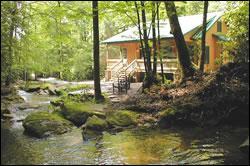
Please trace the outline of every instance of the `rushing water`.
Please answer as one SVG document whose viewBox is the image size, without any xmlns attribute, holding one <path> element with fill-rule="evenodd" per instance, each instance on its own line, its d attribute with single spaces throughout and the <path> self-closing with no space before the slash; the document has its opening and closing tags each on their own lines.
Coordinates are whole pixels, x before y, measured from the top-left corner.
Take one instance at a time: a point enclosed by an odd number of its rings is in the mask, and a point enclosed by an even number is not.
<svg viewBox="0 0 250 166">
<path fill-rule="evenodd" d="M 65 134 L 42 139 L 38 139 L 27 136 L 23 134 L 22 122 L 17 120 L 25 118 L 31 112 L 41 109 L 47 111 L 51 97 L 47 96 L 40 96 L 20 91 L 19 94 L 25 98 L 26 103 L 39 105 L 39 108 L 21 110 L 17 108 L 21 105 L 13 105 L 13 113 L 15 117 L 12 122 L 1 122 L 1 164 L 63 164 L 67 165 L 72 164 L 248 164 L 249 156 L 242 154 L 237 147 L 242 143 L 249 133 L 249 129 L 225 127 L 217 129 L 202 129 L 198 128 L 186 129 L 151 130 L 135 129 L 126 130 L 115 134 L 104 132 L 103 136 L 98 140 L 84 141 L 82 139 L 81 130 L 76 128 L 70 132 Z"/>
</svg>

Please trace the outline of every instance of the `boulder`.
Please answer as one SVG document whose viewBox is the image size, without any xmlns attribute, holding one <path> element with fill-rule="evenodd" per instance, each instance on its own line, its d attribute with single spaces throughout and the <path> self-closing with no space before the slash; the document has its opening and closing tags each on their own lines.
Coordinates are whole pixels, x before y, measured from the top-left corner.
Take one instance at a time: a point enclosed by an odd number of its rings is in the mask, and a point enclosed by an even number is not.
<svg viewBox="0 0 250 166">
<path fill-rule="evenodd" d="M 108 129 L 108 124 L 104 119 L 98 118 L 98 117 L 94 115 L 94 116 L 88 118 L 86 124 L 86 128 L 89 129 L 99 131 L 105 131 L 103 130 Z"/>
<path fill-rule="evenodd" d="M 86 129 L 84 129 L 82 133 L 82 137 L 84 141 L 86 141 L 92 139 L 97 139 L 101 137 L 102 137 L 102 132 L 101 131 Z"/>
<path fill-rule="evenodd" d="M 108 129 L 108 124 L 105 120 L 98 117 L 94 115 L 94 116 L 88 118 L 86 123 L 82 126 L 83 130 L 82 134 L 83 140 L 96 139 L 103 135 L 102 134 L 103 131 Z"/>
<path fill-rule="evenodd" d="M 56 99 L 49 102 L 52 104 L 52 105 L 58 107 L 56 106 L 60 106 L 63 105 L 64 101 L 63 99 L 59 98 Z"/>
<path fill-rule="evenodd" d="M 9 114 L 3 114 L 3 117 L 6 118 L 11 118 L 9 119 L 14 118 L 14 115 L 10 114 Z"/>
<path fill-rule="evenodd" d="M 114 127 L 114 126 L 118 126 L 125 127 L 132 125 L 136 125 L 137 123 L 138 114 L 132 111 L 126 110 L 118 110 L 110 112 L 107 115 L 107 120 L 108 124 L 109 124 Z"/>
<path fill-rule="evenodd" d="M 25 130 L 25 134 L 26 133 L 29 135 L 40 138 L 46 137 L 52 134 L 62 134 L 72 129 L 72 124 L 68 121 L 61 117 L 59 114 L 55 113 L 51 113 L 43 111 L 41 111 L 39 112 L 32 113 L 25 118 L 23 122 L 23 126 Z"/>
<path fill-rule="evenodd" d="M 48 89 L 49 95 L 57 95 L 56 89 L 55 88 L 50 86 Z"/>
<path fill-rule="evenodd" d="M 13 91 L 13 87 L 1 87 L 1 96 L 11 94 Z"/>
<path fill-rule="evenodd" d="M 31 85 L 25 88 L 26 93 L 27 92 L 35 92 L 40 90 L 41 89 L 40 85 Z"/>
<path fill-rule="evenodd" d="M 176 110 L 175 112 L 175 110 L 171 108 L 167 108 L 167 109 L 162 111 L 157 114 L 159 115 L 157 115 L 159 119 L 158 121 L 159 127 L 166 128 L 164 127 L 168 127 L 170 126 L 172 122 L 175 117 Z"/>
<path fill-rule="evenodd" d="M 36 109 L 40 107 L 40 105 L 36 104 L 32 104 L 32 105 L 28 103 L 26 103 L 21 105 L 17 108 L 21 110 L 30 109 Z"/>
<path fill-rule="evenodd" d="M 65 101 L 65 102 L 62 106 L 61 104 L 61 109 L 60 113 L 67 119 L 74 123 L 78 127 L 84 124 L 88 118 L 89 117 L 95 115 L 98 117 L 105 117 L 105 115 L 103 112 L 99 112 L 94 109 L 93 107 L 93 103 L 81 103 L 69 101 Z"/>
</svg>

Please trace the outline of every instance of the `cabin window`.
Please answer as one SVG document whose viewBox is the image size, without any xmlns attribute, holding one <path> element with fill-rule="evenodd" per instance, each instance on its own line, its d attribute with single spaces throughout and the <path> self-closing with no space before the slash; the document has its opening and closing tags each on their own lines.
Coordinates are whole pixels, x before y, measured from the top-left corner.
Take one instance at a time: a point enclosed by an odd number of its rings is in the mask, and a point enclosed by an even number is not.
<svg viewBox="0 0 250 166">
<path fill-rule="evenodd" d="M 167 46 L 163 47 L 163 58 L 175 58 L 176 56 L 174 52 L 174 48 L 171 46 Z"/>
<path fill-rule="evenodd" d="M 206 46 L 205 49 L 205 62 L 203 63 L 208 64 L 209 64 L 209 59 L 210 53 L 209 46 Z"/>
<path fill-rule="evenodd" d="M 122 57 L 125 59 L 127 59 L 127 49 L 126 48 L 122 48 Z"/>
<path fill-rule="evenodd" d="M 192 57 L 194 56 L 194 45 L 188 45 L 188 50 L 191 58 Z"/>
<path fill-rule="evenodd" d="M 222 32 L 222 25 L 221 21 L 218 21 L 217 24 L 217 32 Z"/>
</svg>

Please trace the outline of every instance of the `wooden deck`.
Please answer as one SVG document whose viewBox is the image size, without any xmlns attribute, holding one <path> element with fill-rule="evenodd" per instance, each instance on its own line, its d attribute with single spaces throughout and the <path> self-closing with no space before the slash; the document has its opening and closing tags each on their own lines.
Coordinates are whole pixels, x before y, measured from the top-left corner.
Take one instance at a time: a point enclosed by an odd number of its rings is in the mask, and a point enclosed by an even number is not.
<svg viewBox="0 0 250 166">
<path fill-rule="evenodd" d="M 145 72 L 144 60 L 142 59 L 134 59 L 129 65 L 126 59 L 108 59 L 107 62 L 107 68 L 105 72 L 105 79 L 106 81 L 111 80 L 119 75 L 119 72 L 125 72 L 125 75 L 130 75 L 131 77 L 134 73 L 139 72 Z M 179 74 L 177 73 L 178 69 L 178 60 L 176 59 L 163 59 L 163 72 L 166 73 L 171 73 L 174 75 Z M 161 69 L 160 60 L 158 60 L 157 63 L 157 73 L 161 73 Z M 153 65 L 153 59 L 152 61 L 152 67 Z"/>
</svg>

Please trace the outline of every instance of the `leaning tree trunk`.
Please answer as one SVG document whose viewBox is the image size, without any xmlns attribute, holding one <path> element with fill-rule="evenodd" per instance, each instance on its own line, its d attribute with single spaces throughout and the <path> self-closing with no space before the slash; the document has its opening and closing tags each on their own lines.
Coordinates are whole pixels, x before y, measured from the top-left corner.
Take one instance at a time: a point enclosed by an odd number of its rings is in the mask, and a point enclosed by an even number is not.
<svg viewBox="0 0 250 166">
<path fill-rule="evenodd" d="M 157 46 L 156 37 L 155 18 L 155 2 L 152 1 L 152 33 L 153 49 L 153 75 L 156 79 L 157 67 L 157 48 L 156 44 Z"/>
<path fill-rule="evenodd" d="M 200 71 L 203 72 L 204 70 L 205 54 L 205 45 L 206 33 L 206 29 L 207 15 L 208 5 L 208 1 L 204 1 L 204 6 L 203 21 L 202 34 L 201 49 L 201 54 L 200 67 Z"/>
<path fill-rule="evenodd" d="M 168 1 L 166 2 L 165 3 L 166 11 L 169 19 L 171 30 L 171 31 L 173 34 L 178 52 L 178 57 L 180 64 L 182 75 L 182 79 L 185 79 L 186 77 L 193 76 L 194 72 L 194 68 L 192 66 L 188 51 L 184 38 L 180 25 L 178 19 L 176 10 L 175 5 L 173 1 Z"/>
<path fill-rule="evenodd" d="M 99 34 L 98 17 L 98 1 L 92 1 L 93 20 L 93 47 L 94 65 L 94 87 L 95 93 L 94 91 L 95 100 L 98 101 L 102 100 L 103 98 L 102 94 L 101 96 L 100 79 L 99 62 Z"/>
<path fill-rule="evenodd" d="M 157 5 L 157 24 L 158 38 L 157 36 L 158 40 L 157 38 L 158 42 L 158 54 L 160 61 L 161 70 L 162 78 L 162 83 L 166 82 L 164 80 L 163 64 L 162 59 L 162 55 L 160 51 L 161 47 L 160 38 L 160 27 L 159 12 L 160 2 L 158 2 Z"/>
</svg>

